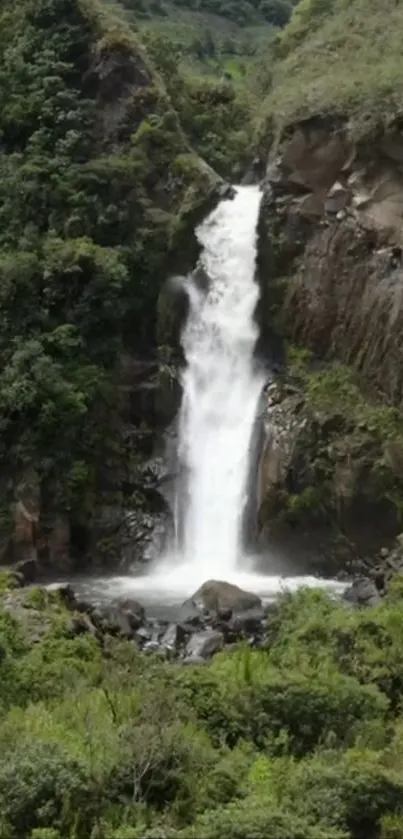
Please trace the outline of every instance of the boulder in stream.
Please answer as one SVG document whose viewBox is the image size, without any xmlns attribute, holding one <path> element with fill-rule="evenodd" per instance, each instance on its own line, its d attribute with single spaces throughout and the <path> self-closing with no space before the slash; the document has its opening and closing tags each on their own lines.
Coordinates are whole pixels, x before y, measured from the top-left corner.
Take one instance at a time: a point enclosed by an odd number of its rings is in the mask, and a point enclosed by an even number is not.
<svg viewBox="0 0 403 839">
<path fill-rule="evenodd" d="M 257 608 L 262 608 L 262 601 L 256 594 L 246 591 L 233 584 L 224 581 L 210 580 L 202 585 L 189 600 L 184 603 L 182 608 L 193 609 L 199 611 L 200 613 L 205 612 L 216 614 L 237 614 Z"/>
<path fill-rule="evenodd" d="M 134 637 L 135 632 L 141 627 L 145 620 L 145 611 L 141 604 L 134 600 L 125 600 L 109 606 L 100 606 L 92 611 L 91 618 L 94 625 L 100 632 L 115 635 L 122 635 L 129 638 Z"/>
<path fill-rule="evenodd" d="M 186 654 L 185 663 L 193 663 L 210 658 L 218 651 L 224 648 L 224 634 L 218 631 L 207 629 L 207 630 L 193 634 L 186 645 Z"/>
</svg>

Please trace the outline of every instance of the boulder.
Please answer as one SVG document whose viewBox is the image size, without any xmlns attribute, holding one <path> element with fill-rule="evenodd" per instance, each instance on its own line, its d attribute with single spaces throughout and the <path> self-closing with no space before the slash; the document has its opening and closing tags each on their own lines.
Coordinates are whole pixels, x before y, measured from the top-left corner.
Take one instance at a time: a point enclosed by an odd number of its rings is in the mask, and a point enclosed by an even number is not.
<svg viewBox="0 0 403 839">
<path fill-rule="evenodd" d="M 143 625 L 145 618 L 145 610 L 141 603 L 133 599 L 125 599 L 116 603 L 117 607 L 127 618 L 132 629 L 136 630 Z"/>
<path fill-rule="evenodd" d="M 66 628 L 67 633 L 72 637 L 76 637 L 76 636 L 89 633 L 95 637 L 100 638 L 99 634 L 87 614 L 78 614 L 72 616 L 67 623 Z"/>
<path fill-rule="evenodd" d="M 206 630 L 192 635 L 186 646 L 186 658 L 185 660 L 188 664 L 190 660 L 206 659 L 212 657 L 215 653 L 223 648 L 224 644 L 224 637 L 223 633 L 213 630 Z"/>
<path fill-rule="evenodd" d="M 192 606 L 200 612 L 206 612 L 216 614 L 229 610 L 233 613 L 240 613 L 258 607 L 262 607 L 262 601 L 256 594 L 245 591 L 237 586 L 224 581 L 210 580 L 202 585 L 189 600 L 183 604 L 183 608 L 189 608 L 189 612 Z"/>
<path fill-rule="evenodd" d="M 144 609 L 137 601 L 131 600 L 127 600 L 110 606 L 101 606 L 94 610 L 91 615 L 93 623 L 100 632 L 115 635 L 121 635 L 128 638 L 134 637 L 136 632 L 141 626 L 144 621 L 145 615 Z"/>
<path fill-rule="evenodd" d="M 183 642 L 186 636 L 186 632 L 183 626 L 173 623 L 169 625 L 160 641 L 160 645 L 165 649 L 172 650 L 177 650 Z"/>
<path fill-rule="evenodd" d="M 151 630 L 147 627 L 143 626 L 138 629 L 135 633 L 135 639 L 141 647 L 145 643 L 151 641 Z"/>
<path fill-rule="evenodd" d="M 232 185 L 224 181 L 218 188 L 217 192 L 220 199 L 223 200 L 234 200 L 236 193 L 236 191 Z"/>
<path fill-rule="evenodd" d="M 251 634 L 257 634 L 261 633 L 264 627 L 265 613 L 263 608 L 257 607 L 234 615 L 228 624 L 229 631 L 236 636 L 243 636 Z"/>
<path fill-rule="evenodd" d="M 24 585 L 35 582 L 38 572 L 38 567 L 36 557 L 32 556 L 32 557 L 17 562 L 13 568 L 13 573 L 17 575 L 17 579 L 20 578 L 23 586 Z"/>
<path fill-rule="evenodd" d="M 190 598 L 180 607 L 176 615 L 176 619 L 180 624 L 189 626 L 194 628 L 200 625 L 202 619 L 202 615 L 200 611 Z"/>
<path fill-rule="evenodd" d="M 345 601 L 354 606 L 377 606 L 381 601 L 381 597 L 376 586 L 375 582 L 368 578 L 360 578 L 353 581 L 352 585 L 346 590 L 343 596 Z"/>
</svg>

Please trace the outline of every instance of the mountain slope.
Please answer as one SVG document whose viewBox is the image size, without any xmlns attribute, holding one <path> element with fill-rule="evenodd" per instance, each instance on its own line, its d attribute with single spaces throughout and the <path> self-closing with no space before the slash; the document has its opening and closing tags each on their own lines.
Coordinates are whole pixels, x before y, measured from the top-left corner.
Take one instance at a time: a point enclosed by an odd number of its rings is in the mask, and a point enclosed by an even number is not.
<svg viewBox="0 0 403 839">
<path fill-rule="evenodd" d="M 161 80 L 138 41 L 118 14 L 95 0 L 22 0 L 16 11 L 14 2 L 5 0 L 0 12 L 0 174 L 2 185 L 0 200 L 0 411 L 1 443 L 0 503 L 5 542 L 10 531 L 10 498 L 25 475 L 34 470 L 36 491 L 45 520 L 68 511 L 70 521 L 87 524 L 100 488 L 99 467 L 115 457 L 128 461 L 127 451 L 119 453 L 119 436 L 113 416 L 118 402 L 116 368 L 122 353 L 151 352 L 155 349 L 157 301 L 162 284 L 179 256 L 183 266 L 194 258 L 193 222 L 215 196 L 219 178 L 191 150 Z"/>
<path fill-rule="evenodd" d="M 390 0 L 381 5 L 371 0 L 303 0 L 276 44 L 276 57 L 258 144 L 269 160 L 261 224 L 261 266 L 266 326 L 271 337 L 275 331 L 286 356 L 300 359 L 291 366 L 303 392 L 308 417 L 302 433 L 284 470 L 283 496 L 276 486 L 273 493 L 281 509 L 307 531 L 319 524 L 340 535 L 348 554 L 365 556 L 388 544 L 402 528 L 403 492 L 402 469 L 403 435 L 402 249 L 403 211 L 403 68 L 400 42 L 403 29 L 403 5 Z M 292 415 L 287 421 L 290 429 L 296 417 Z M 273 502 L 267 493 L 267 511 Z"/>
<path fill-rule="evenodd" d="M 296 119 L 319 114 L 345 115 L 349 118 L 357 134 L 363 134 L 401 115 L 403 96 L 403 59 L 401 51 L 401 37 L 403 30 L 403 5 L 395 0 L 387 0 L 381 5 L 374 0 L 315 0 L 302 0 L 295 10 L 292 20 L 279 39 L 276 62 L 273 71 L 272 90 L 266 107 L 278 125 L 288 124 Z"/>
</svg>

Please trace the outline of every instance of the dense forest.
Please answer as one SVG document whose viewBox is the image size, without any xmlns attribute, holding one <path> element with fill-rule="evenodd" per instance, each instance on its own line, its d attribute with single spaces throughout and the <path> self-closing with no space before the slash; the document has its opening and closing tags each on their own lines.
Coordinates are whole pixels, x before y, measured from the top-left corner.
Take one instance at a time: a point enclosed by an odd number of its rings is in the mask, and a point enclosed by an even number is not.
<svg viewBox="0 0 403 839">
<path fill-rule="evenodd" d="M 0 557 L 4 568 L 0 576 L 0 839 L 403 839 L 403 596 L 402 361 L 400 305 L 403 209 L 402 66 L 403 3 L 396 0 L 307 0 L 29 0 L 1 0 L 0 15 Z M 283 486 L 266 487 L 261 515 L 304 536 L 307 522 L 315 541 L 325 531 L 350 560 L 347 567 L 333 550 L 333 563 L 344 576 L 358 570 L 349 598 L 334 598 L 319 590 L 301 590 L 258 609 L 206 608 L 203 614 L 181 610 L 173 624 L 152 619 L 134 600 L 95 608 L 64 584 L 49 589 L 36 584 L 37 571 L 66 576 L 89 567 L 120 571 L 161 509 L 150 461 L 156 438 L 173 417 L 177 388 L 179 302 L 167 289 L 166 278 L 194 267 L 198 251 L 194 225 L 229 192 L 228 183 L 257 177 L 262 175 L 264 195 L 259 230 L 260 325 L 270 353 L 275 335 L 281 361 L 272 412 L 282 412 L 281 438 L 295 430 Z M 215 643 L 205 655 L 183 659 L 196 631 Z M 352 525 L 361 513 L 366 543 L 364 559 Z"/>
</svg>

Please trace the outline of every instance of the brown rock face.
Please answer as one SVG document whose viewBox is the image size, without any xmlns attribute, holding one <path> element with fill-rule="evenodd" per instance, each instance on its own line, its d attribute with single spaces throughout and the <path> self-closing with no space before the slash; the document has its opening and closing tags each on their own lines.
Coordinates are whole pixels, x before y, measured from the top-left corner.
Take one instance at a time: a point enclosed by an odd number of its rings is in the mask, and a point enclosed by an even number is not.
<svg viewBox="0 0 403 839">
<path fill-rule="evenodd" d="M 320 360 L 339 360 L 354 367 L 371 387 L 398 406 L 403 401 L 403 134 L 396 130 L 366 146 L 354 147 L 341 127 L 317 120 L 298 125 L 284 141 L 276 160 L 268 168 L 260 229 L 262 286 L 270 307 L 271 294 L 278 295 L 276 276 L 287 277 L 276 311 L 280 310 L 283 335 L 292 341 L 310 348 Z"/>
</svg>

